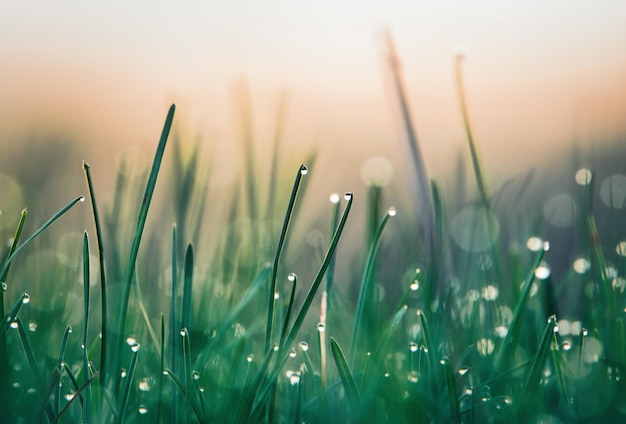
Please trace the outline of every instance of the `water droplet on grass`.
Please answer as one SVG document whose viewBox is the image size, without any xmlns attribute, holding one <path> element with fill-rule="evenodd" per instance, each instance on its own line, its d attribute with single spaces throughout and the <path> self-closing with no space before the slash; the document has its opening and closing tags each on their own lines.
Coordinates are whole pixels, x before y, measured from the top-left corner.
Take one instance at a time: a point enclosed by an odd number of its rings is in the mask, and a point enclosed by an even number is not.
<svg viewBox="0 0 626 424">
<path fill-rule="evenodd" d="M 148 408 L 146 406 L 142 405 L 140 405 L 138 409 L 139 414 L 145 415 L 148 411 Z"/>
<path fill-rule="evenodd" d="M 1 289 L 3 292 L 7 290 L 8 288 L 7 284 L 4 282 L 2 282 Z"/>
<path fill-rule="evenodd" d="M 543 241 L 541 238 L 533 236 L 528 239 L 526 244 L 527 248 L 531 251 L 536 252 L 542 249 L 543 245 Z"/>
<path fill-rule="evenodd" d="M 296 281 L 297 277 L 298 276 L 294 273 L 290 273 L 287 278 L 289 281 L 294 282 Z"/>
<path fill-rule="evenodd" d="M 142 378 L 138 383 L 138 387 L 140 391 L 142 391 L 146 392 L 151 390 L 151 386 L 150 382 L 148 378 Z"/>
<path fill-rule="evenodd" d="M 592 175 L 591 171 L 585 168 L 581 168 L 576 172 L 575 177 L 576 183 L 582 186 L 588 185 L 591 181 L 592 179 Z"/>
<path fill-rule="evenodd" d="M 79 199 L 80 202 L 84 202 L 85 201 L 85 197 L 83 196 L 82 195 Z"/>
<path fill-rule="evenodd" d="M 495 329 L 495 333 L 496 333 L 498 337 L 502 338 L 506 337 L 506 336 L 508 332 L 508 327 L 503 325 L 499 326 L 496 326 Z"/>
<path fill-rule="evenodd" d="M 253 361 L 254 357 L 254 355 L 253 354 L 249 354 L 246 359 L 248 363 L 251 363 Z"/>
<path fill-rule="evenodd" d="M 581 258 L 576 259 L 573 264 L 573 268 L 577 274 L 583 274 L 585 273 L 590 269 L 591 265 L 590 261 L 585 258 L 581 257 Z"/>
<path fill-rule="evenodd" d="M 131 346 L 131 351 L 134 352 L 138 352 L 140 349 L 140 345 L 139 343 L 135 343 L 135 344 Z"/>
<path fill-rule="evenodd" d="M 320 333 L 325 331 L 325 324 L 321 323 L 320 322 L 317 326 L 317 329 Z"/>
<path fill-rule="evenodd" d="M 37 330 L 38 324 L 36 322 L 32 321 L 30 321 L 29 324 L 29 331 L 31 332 L 35 332 Z"/>
<path fill-rule="evenodd" d="M 125 378 L 127 376 L 127 372 L 126 369 L 122 368 L 121 371 L 121 378 Z"/>
<path fill-rule="evenodd" d="M 551 273 L 551 269 L 548 263 L 544 261 L 542 261 L 540 265 L 536 268 L 535 273 L 535 277 L 538 279 L 543 280 L 547 279 L 550 275 Z"/>
<path fill-rule="evenodd" d="M 286 375 L 292 385 L 296 385 L 300 383 L 301 373 L 298 371 L 288 370 L 287 372 L 286 370 Z"/>
<path fill-rule="evenodd" d="M 488 285 L 482 289 L 481 295 L 485 301 L 494 301 L 498 298 L 499 292 L 498 288 L 492 285 Z"/>
<path fill-rule="evenodd" d="M 353 193 L 351 192 L 347 192 L 344 194 L 344 198 L 347 200 L 351 200 L 353 196 Z"/>
<path fill-rule="evenodd" d="M 417 371 L 415 370 L 413 370 L 409 372 L 407 376 L 407 380 L 412 383 L 417 383 L 419 378 L 419 375 Z"/>
<path fill-rule="evenodd" d="M 11 321 L 10 327 L 13 329 L 17 329 L 18 327 L 19 326 L 17 321 L 13 321 L 12 323 Z"/>
<path fill-rule="evenodd" d="M 73 393 L 68 393 L 65 395 L 65 399 L 68 401 L 70 401 L 74 398 L 75 394 Z"/>
<path fill-rule="evenodd" d="M 299 348 L 304 352 L 308 351 L 308 349 L 309 347 L 307 342 L 303 341 L 302 340 L 299 344 Z"/>
<path fill-rule="evenodd" d="M 128 338 L 127 336 L 126 343 L 130 346 L 131 346 L 137 343 L 137 341 L 134 337 L 130 336 Z"/>
<path fill-rule="evenodd" d="M 391 217 L 392 217 L 396 216 L 397 212 L 395 208 L 394 207 L 390 207 L 387 211 L 387 214 Z"/>
<path fill-rule="evenodd" d="M 411 282 L 410 286 L 409 286 L 412 291 L 417 291 L 419 288 L 419 281 L 417 280 L 415 280 Z"/>
<path fill-rule="evenodd" d="M 561 348 L 566 351 L 567 351 L 571 350 L 572 346 L 572 345 L 571 341 L 567 340 L 566 340 L 562 342 Z"/>
<path fill-rule="evenodd" d="M 186 337 L 188 332 L 187 329 L 188 328 L 183 328 L 180 330 L 180 334 L 182 337 Z"/>
<path fill-rule="evenodd" d="M 340 199 L 340 198 L 339 194 L 335 193 L 334 193 L 330 195 L 329 199 L 331 203 L 335 204 L 339 203 Z"/>
<path fill-rule="evenodd" d="M 295 358 L 297 354 L 295 348 L 292 348 L 289 353 L 289 355 L 291 358 Z"/>
<path fill-rule="evenodd" d="M 273 347 L 273 351 L 277 352 L 279 349 L 279 348 L 278 344 L 274 344 Z"/>
<path fill-rule="evenodd" d="M 463 366 L 457 371 L 460 376 L 464 376 L 468 372 L 470 368 L 466 366 Z"/>
<path fill-rule="evenodd" d="M 29 303 L 31 299 L 29 294 L 28 293 L 24 293 L 22 297 L 22 302 L 23 304 L 27 304 Z"/>
<path fill-rule="evenodd" d="M 418 347 L 416 343 L 414 342 L 410 342 L 409 345 L 409 350 L 412 352 L 416 352 L 418 349 Z"/>
<path fill-rule="evenodd" d="M 581 333 L 582 336 L 584 337 L 588 336 L 588 329 L 584 328 L 582 328 Z"/>
<path fill-rule="evenodd" d="M 300 173 L 303 175 L 306 175 L 308 173 L 308 169 L 305 165 L 301 165 L 300 169 Z"/>
<path fill-rule="evenodd" d="M 200 379 L 200 375 L 198 371 L 194 370 L 193 369 L 191 376 L 192 374 L 192 379 L 194 380 L 198 380 Z"/>
</svg>

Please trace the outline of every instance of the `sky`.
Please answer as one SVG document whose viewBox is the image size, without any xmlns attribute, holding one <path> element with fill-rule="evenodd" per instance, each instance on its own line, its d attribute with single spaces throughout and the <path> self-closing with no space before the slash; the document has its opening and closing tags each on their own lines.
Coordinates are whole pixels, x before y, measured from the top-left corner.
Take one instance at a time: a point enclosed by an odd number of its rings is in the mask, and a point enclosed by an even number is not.
<svg viewBox="0 0 626 424">
<path fill-rule="evenodd" d="M 461 46 L 468 52 L 464 72 L 470 114 L 489 176 L 523 172 L 531 164 L 561 155 L 574 142 L 585 143 L 624 130 L 626 104 L 626 2 L 562 1 L 541 2 L 463 1 L 437 2 L 413 1 L 183 1 L 108 1 L 95 5 L 89 2 L 63 0 L 54 2 L 42 1 L 3 2 L 0 7 L 0 143 L 17 143 L 23 135 L 48 132 L 73 134 L 92 161 L 112 164 L 117 153 L 135 145 L 150 152 L 156 142 L 169 104 L 176 103 L 178 132 L 191 139 L 198 135 L 209 143 L 224 182 L 235 179 L 241 156 L 239 147 L 241 93 L 247 91 L 251 100 L 254 139 L 260 161 L 273 140 L 281 98 L 286 98 L 283 161 L 297 170 L 295 162 L 317 148 L 323 172 L 340 174 L 348 169 L 356 171 L 371 156 L 381 156 L 396 164 L 405 153 L 401 123 L 383 55 L 383 34 L 391 32 L 400 57 L 407 93 L 427 168 L 434 175 L 455 166 L 458 154 L 467 152 L 453 75 L 454 52 Z"/>
</svg>

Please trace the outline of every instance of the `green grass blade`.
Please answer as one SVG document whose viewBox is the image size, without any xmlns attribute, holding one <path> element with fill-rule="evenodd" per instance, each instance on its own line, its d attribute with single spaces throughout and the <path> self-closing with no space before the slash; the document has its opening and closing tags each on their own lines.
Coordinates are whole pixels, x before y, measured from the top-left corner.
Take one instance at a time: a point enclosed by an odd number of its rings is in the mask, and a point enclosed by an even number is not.
<svg viewBox="0 0 626 424">
<path fill-rule="evenodd" d="M 286 236 L 289 226 L 297 196 L 301 183 L 302 177 L 308 173 L 308 169 L 305 165 L 301 165 L 297 172 L 283 222 L 283 224 L 279 238 L 273 264 L 270 285 L 267 320 L 266 323 L 266 331 L 264 347 L 264 351 L 268 351 L 271 343 L 273 332 L 275 317 L 275 301 L 276 283 L 279 260 L 283 249 Z"/>
<path fill-rule="evenodd" d="M 89 165 L 83 161 L 83 169 L 85 174 L 89 195 L 96 234 L 96 242 L 98 250 L 100 286 L 101 292 L 101 336 L 100 369 L 100 385 L 103 387 L 108 371 L 107 367 L 109 331 L 108 324 L 108 301 L 107 284 L 105 262 L 103 240 L 102 231 L 99 213 Z"/>
<path fill-rule="evenodd" d="M 460 422 L 461 419 L 460 414 L 460 410 L 458 398 L 456 392 L 454 377 L 451 365 L 449 360 L 447 357 L 443 357 L 440 362 L 443 368 L 444 377 L 446 385 L 447 390 L 447 394 L 450 412 L 450 417 L 451 421 L 456 422 Z"/>
<path fill-rule="evenodd" d="M 156 416 L 157 418 L 157 422 L 161 422 L 161 411 L 163 400 L 164 379 L 165 361 L 165 315 L 161 312 L 160 319 L 160 357 L 159 380 L 158 399 L 158 403 Z"/>
<path fill-rule="evenodd" d="M 51 420 L 51 424 L 57 423 L 63 416 L 75 400 L 81 396 L 83 391 L 90 387 L 90 386 L 93 381 L 97 376 L 96 374 L 90 378 L 78 389 L 74 395 L 64 406 L 55 417 Z"/>
<path fill-rule="evenodd" d="M 182 304 L 181 327 L 189 329 L 191 324 L 192 303 L 191 303 L 193 291 L 193 278 L 194 256 L 193 247 L 190 243 L 187 247 L 185 256 L 184 269 L 183 298 Z"/>
<path fill-rule="evenodd" d="M 57 363 L 61 371 L 64 364 L 64 360 L 65 352 L 67 345 L 67 343 L 69 336 L 72 332 L 72 326 L 67 326 L 64 333 L 60 347 L 59 354 L 58 362 Z M 56 386 L 54 394 L 54 410 L 55 414 L 58 414 L 60 408 L 61 388 L 60 384 Z"/>
<path fill-rule="evenodd" d="M 355 354 L 358 343 L 359 332 L 363 326 L 364 317 L 366 306 L 374 306 L 377 304 L 375 297 L 376 291 L 372 289 L 372 275 L 376 257 L 382 238 L 382 234 L 390 218 L 396 214 L 395 209 L 390 208 L 380 222 L 373 237 L 367 259 L 360 290 L 357 307 L 355 320 L 352 333 L 350 356 L 351 363 L 354 365 L 356 362 Z M 371 307 L 367 311 L 372 312 Z"/>
<path fill-rule="evenodd" d="M 297 276 L 294 272 L 288 275 L 288 281 L 292 282 L 291 287 L 291 291 L 287 311 L 284 320 L 281 332 L 280 341 L 279 345 L 282 345 L 286 336 L 290 320 L 294 302 L 297 285 Z"/>
<path fill-rule="evenodd" d="M 174 224 L 172 231 L 172 273 L 171 277 L 172 281 L 171 292 L 170 319 L 170 338 L 169 342 L 170 356 L 171 360 L 170 365 L 172 372 L 177 372 L 181 355 L 178 340 L 179 331 L 181 327 L 178 320 L 178 310 L 177 306 L 178 294 L 178 245 L 177 228 Z M 171 413 L 171 422 L 177 422 L 177 404 L 178 396 L 176 391 L 172 391 L 170 407 Z"/>
<path fill-rule="evenodd" d="M 62 208 L 49 219 L 18 247 L 14 251 L 7 259 L 0 275 L 5 275 L 8 271 L 10 265 L 12 261 L 18 253 L 38 236 L 53 224 L 57 220 L 62 216 L 77 203 L 85 201 L 83 196 L 75 198 Z"/>
<path fill-rule="evenodd" d="M 554 329 L 556 325 L 556 317 L 552 315 L 549 319 L 545 329 L 537 352 L 534 358 L 531 369 L 527 377 L 518 407 L 518 411 L 523 410 L 527 410 L 526 408 L 539 387 L 540 381 L 546 362 L 552 340 L 554 336 Z"/>
<path fill-rule="evenodd" d="M 23 293 L 13 305 L 8 314 L 4 316 L 2 323 L 0 323 L 0 334 L 4 335 L 9 328 L 11 323 L 16 320 L 17 315 L 23 304 L 30 302 L 30 297 L 27 293 Z"/>
<path fill-rule="evenodd" d="M 493 373 L 504 371 L 505 362 L 510 359 L 510 354 L 514 345 L 519 339 L 522 327 L 522 319 L 525 312 L 528 301 L 535 276 L 535 271 L 539 266 L 545 254 L 550 246 L 546 243 L 543 248 L 538 253 L 535 261 L 524 283 L 522 292 L 515 309 L 512 320 L 502 344 L 497 354 Z"/>
<path fill-rule="evenodd" d="M 124 418 L 130 396 L 130 392 L 133 382 L 137 361 L 139 354 L 139 348 L 137 344 L 133 349 L 130 365 L 129 366 L 125 383 L 118 409 L 119 412 L 116 421 L 117 424 L 121 424 L 124 422 Z"/>
<path fill-rule="evenodd" d="M 84 314 L 84 324 L 82 345 L 83 357 L 83 362 L 84 384 L 89 381 L 87 340 L 89 319 L 90 284 L 90 259 L 88 233 L 85 230 L 83 238 L 83 290 L 84 294 L 83 298 Z M 86 399 L 83 403 L 83 413 L 84 421 L 88 424 L 91 420 L 92 416 L 91 411 L 91 387 L 87 384 L 85 395 Z"/>
<path fill-rule="evenodd" d="M 169 133 L 171 128 L 175 110 L 175 105 L 172 105 L 169 109 L 157 148 L 144 194 L 130 251 L 122 292 L 122 296 L 118 322 L 117 340 L 115 346 L 113 374 L 117 376 L 116 370 L 119 364 L 119 357 L 123 342 L 130 291 L 135 271 L 137 257 L 151 202 L 155 189 L 158 175 Z"/>
<path fill-rule="evenodd" d="M 24 208 L 21 213 L 13 240 L 10 247 L 7 257 L 7 262 L 10 257 L 14 254 L 21 235 L 27 214 L 27 210 L 28 209 Z M 0 290 L 0 316 L 3 316 L 5 312 L 4 309 L 3 294 L 4 290 Z M 9 269 L 8 264 L 4 269 L 0 278 L 0 283 L 5 283 Z"/>
<path fill-rule="evenodd" d="M 346 396 L 353 412 L 358 412 L 360 405 L 360 395 L 352 373 L 341 348 L 335 339 L 332 336 L 330 339 L 331 349 L 340 378 L 343 384 Z"/>
</svg>

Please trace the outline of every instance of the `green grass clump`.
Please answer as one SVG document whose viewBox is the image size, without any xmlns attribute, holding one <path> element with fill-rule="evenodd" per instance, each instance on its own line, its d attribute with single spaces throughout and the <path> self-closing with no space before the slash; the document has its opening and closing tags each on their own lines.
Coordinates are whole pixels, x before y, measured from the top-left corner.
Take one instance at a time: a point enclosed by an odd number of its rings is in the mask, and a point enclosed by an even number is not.
<svg viewBox="0 0 626 424">
<path fill-rule="evenodd" d="M 262 186 L 250 162 L 255 153 L 248 130 L 245 135 L 247 174 L 227 204 L 227 224 L 250 223 L 223 239 L 200 231 L 206 210 L 215 210 L 196 145 L 188 156 L 175 139 L 173 189 L 162 202 L 172 203 L 176 224 L 164 223 L 152 204 L 167 146 L 176 108 L 170 107 L 143 192 L 119 172 L 115 194 L 108 209 L 99 209 L 89 164 L 83 163 L 88 198 L 93 229 L 82 232 L 70 269 L 35 256 L 40 235 L 84 199 L 74 198 L 22 242 L 27 213 L 16 214 L 16 231 L 0 257 L 0 385 L 0 415 L 5 422 L 289 422 L 300 423 L 391 422 L 616 421 L 626 419 L 626 331 L 624 327 L 626 242 L 605 244 L 608 234 L 626 237 L 623 221 L 608 226 L 595 215 L 593 173 L 578 179 L 580 210 L 576 215 L 576 243 L 564 247 L 544 240 L 549 229 L 536 215 L 509 214 L 505 188 L 490 194 L 471 129 L 458 68 L 461 103 L 478 197 L 474 202 L 447 201 L 441 183 L 428 180 L 396 66 L 397 91 L 401 98 L 417 181 L 418 223 L 410 219 L 414 204 L 404 202 L 385 210 L 381 206 L 388 195 L 382 187 L 370 186 L 362 246 L 347 245 L 343 237 L 352 209 L 361 203 L 353 193 L 333 197 L 329 210 L 317 211 L 330 230 L 323 254 L 301 244 L 292 224 L 300 217 L 299 203 L 310 168 L 297 166 L 291 192 L 281 189 L 288 178 L 277 172 L 278 150 L 274 149 L 266 203 Z M 572 252 L 564 272 L 549 271 L 554 250 Z M 389 253 L 405 258 L 399 278 L 390 270 Z M 389 239 L 401 231 L 423 237 L 407 245 Z M 281 226 L 275 225 L 269 212 L 282 205 L 285 211 Z M 469 210 L 474 214 L 460 233 L 456 234 L 459 219 Z M 563 299 L 571 292 L 578 292 L 578 307 L 572 309 Z M 33 268 L 42 283 L 29 286 L 26 277 Z"/>
</svg>

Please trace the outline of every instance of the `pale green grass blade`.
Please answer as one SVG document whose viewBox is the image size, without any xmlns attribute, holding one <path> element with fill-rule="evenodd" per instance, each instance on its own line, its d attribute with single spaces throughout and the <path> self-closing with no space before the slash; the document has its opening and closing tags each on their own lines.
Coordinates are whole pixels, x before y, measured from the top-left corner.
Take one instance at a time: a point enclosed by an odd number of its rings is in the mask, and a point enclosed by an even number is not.
<svg viewBox="0 0 626 424">
<path fill-rule="evenodd" d="M 9 328 L 11 323 L 14 322 L 23 304 L 30 302 L 30 297 L 27 293 L 23 293 L 13 305 L 8 314 L 5 315 L 2 322 L 0 324 L 0 334 L 4 335 Z"/>
<path fill-rule="evenodd" d="M 366 309 L 366 305 L 376 305 L 377 303 L 375 298 L 376 292 L 372 286 L 372 275 L 374 268 L 375 260 L 382 238 L 382 234 L 390 218 L 396 214 L 395 209 L 390 208 L 380 222 L 373 237 L 367 258 L 359 295 L 355 319 L 352 334 L 350 353 L 350 362 L 354 365 L 356 360 L 355 355 L 359 340 L 359 333 L 363 325 L 364 316 Z M 372 313 L 372 309 L 370 307 L 367 312 Z"/>
<path fill-rule="evenodd" d="M 330 339 L 331 349 L 340 378 L 343 384 L 347 399 L 354 413 L 358 412 L 360 405 L 360 395 L 351 370 L 348 364 L 341 348 L 335 339 L 332 336 Z"/>
<path fill-rule="evenodd" d="M 168 369 L 165 369 L 163 374 L 170 378 L 174 385 L 186 400 L 188 396 L 188 392 L 185 383 L 172 371 Z M 195 402 L 191 402 L 190 407 L 196 416 L 199 422 L 203 422 L 203 416 L 198 406 Z"/>
<path fill-rule="evenodd" d="M 24 208 L 21 213 L 15 233 L 7 256 L 7 260 L 14 254 L 22 232 L 23 228 L 27 215 L 27 210 L 28 209 Z M 3 316 L 5 312 L 4 307 L 4 290 L 0 290 L 0 316 Z M 0 283 L 5 283 L 9 269 L 8 264 L 4 269 L 2 274 L 0 277 Z"/>
<path fill-rule="evenodd" d="M 178 372 L 178 365 L 180 361 L 180 351 L 178 343 L 178 335 L 181 327 L 178 320 L 178 310 L 177 306 L 178 294 L 178 245 L 177 228 L 174 224 L 172 231 L 172 271 L 171 278 L 172 282 L 171 291 L 170 318 L 170 334 L 169 341 L 170 359 L 170 366 L 173 373 Z M 177 416 L 177 392 L 172 390 L 170 407 L 171 413 L 171 420 L 175 423 Z"/>
<path fill-rule="evenodd" d="M 62 216 L 77 203 L 84 201 L 84 197 L 81 196 L 76 198 L 70 202 L 62 208 L 48 220 L 17 248 L 13 252 L 7 259 L 0 275 L 5 276 L 12 261 L 18 253 L 38 236 L 53 224 L 57 220 Z"/>
<path fill-rule="evenodd" d="M 264 352 L 269 349 L 272 339 L 274 327 L 275 315 L 275 302 L 276 282 L 278 269 L 278 265 L 293 212 L 298 193 L 303 176 L 307 174 L 308 170 L 306 166 L 301 165 L 297 172 L 283 222 L 283 224 L 279 238 L 273 264 L 270 285 L 267 320 L 266 323 L 266 331 L 264 347 Z"/>
<path fill-rule="evenodd" d="M 286 311 L 282 328 L 281 333 L 279 345 L 282 345 L 286 336 L 290 320 L 294 302 L 297 285 L 297 276 L 295 273 L 291 273 L 287 278 L 291 283 L 291 289 L 289 301 L 287 311 Z"/>
<path fill-rule="evenodd" d="M 151 202 L 155 189 L 157 180 L 167 141 L 172 124 L 176 105 L 172 105 L 169 109 L 155 155 L 143 198 L 140 210 L 138 215 L 136 229 L 134 234 L 122 290 L 122 295 L 118 320 L 118 328 L 115 346 L 113 366 L 113 374 L 117 379 L 117 375 L 114 371 L 118 368 L 124 336 L 129 297 L 135 270 L 138 253 L 144 230 Z"/>
<path fill-rule="evenodd" d="M 58 360 L 57 364 L 61 367 L 60 372 L 64 364 L 64 358 L 68 340 L 69 336 L 72 332 L 72 326 L 67 326 L 64 333 L 60 347 Z M 56 386 L 54 394 L 54 410 L 55 414 L 58 414 L 60 408 L 61 388 L 60 384 Z"/>
<path fill-rule="evenodd" d="M 139 348 L 137 344 L 133 350 L 131 360 L 128 370 L 124 387 L 118 409 L 119 412 L 117 416 L 116 423 L 121 424 L 123 423 L 130 395 L 130 392 L 133 382 L 137 361 L 139 354 Z"/>
<path fill-rule="evenodd" d="M 164 379 L 165 361 L 165 315 L 161 312 L 160 319 L 160 369 L 159 375 L 158 402 L 157 411 L 156 415 L 157 419 L 157 422 L 161 422 L 161 412 L 163 400 Z"/>
<path fill-rule="evenodd" d="M 83 167 L 89 192 L 89 196 L 91 204 L 96 234 L 96 242 L 98 250 L 100 286 L 101 290 L 101 334 L 100 369 L 100 385 L 103 387 L 105 379 L 108 374 L 108 351 L 109 347 L 108 342 L 109 338 L 108 315 L 108 301 L 107 284 L 105 262 L 103 240 L 102 231 L 99 213 L 89 165 L 83 161 Z"/>
</svg>

